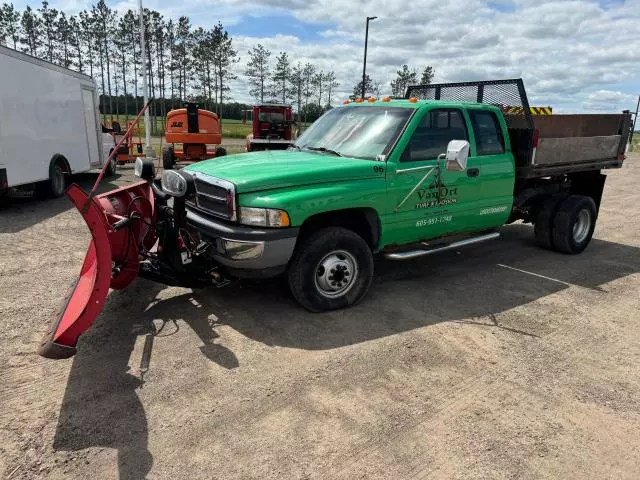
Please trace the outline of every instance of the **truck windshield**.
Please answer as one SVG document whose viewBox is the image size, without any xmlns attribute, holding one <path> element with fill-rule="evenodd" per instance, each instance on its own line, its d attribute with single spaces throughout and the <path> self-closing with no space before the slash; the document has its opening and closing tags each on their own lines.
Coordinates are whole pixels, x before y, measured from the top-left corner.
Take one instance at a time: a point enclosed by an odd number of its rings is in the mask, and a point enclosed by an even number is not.
<svg viewBox="0 0 640 480">
<path fill-rule="evenodd" d="M 304 150 L 314 151 L 323 154 L 330 154 L 355 158 L 376 160 L 379 155 L 386 155 L 393 145 L 413 112 L 411 109 L 383 106 L 352 106 L 332 109 L 311 125 L 295 143 L 295 147 Z"/>
<path fill-rule="evenodd" d="M 259 114 L 259 122 L 281 123 L 285 122 L 284 121 L 284 112 L 261 111 Z"/>
</svg>

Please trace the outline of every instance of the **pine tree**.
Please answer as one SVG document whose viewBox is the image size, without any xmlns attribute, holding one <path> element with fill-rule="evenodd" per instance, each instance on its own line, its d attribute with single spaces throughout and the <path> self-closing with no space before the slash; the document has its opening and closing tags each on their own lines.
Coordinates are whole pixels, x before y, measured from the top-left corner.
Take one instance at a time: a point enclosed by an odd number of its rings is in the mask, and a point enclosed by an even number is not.
<svg viewBox="0 0 640 480">
<path fill-rule="evenodd" d="M 39 11 L 42 20 L 44 39 L 45 59 L 53 63 L 55 59 L 54 51 L 55 52 L 57 36 L 56 33 L 58 13 L 58 10 L 49 8 L 48 0 L 43 0 L 41 8 L 37 10 Z"/>
<path fill-rule="evenodd" d="M 11 45 L 14 49 L 18 49 L 18 43 L 20 39 L 20 20 L 21 16 L 19 11 L 15 9 L 12 3 L 10 4 L 5 3 L 0 8 L 0 43 Z"/>
<path fill-rule="evenodd" d="M 271 52 L 263 47 L 263 45 L 259 44 L 248 51 L 249 57 L 245 74 L 249 79 L 249 84 L 253 87 L 248 91 L 251 95 L 260 101 L 260 103 L 264 103 L 265 93 L 268 87 L 266 83 L 269 79 L 270 73 L 270 60 Z"/>
<path fill-rule="evenodd" d="M 435 73 L 432 67 L 431 66 L 427 66 L 422 73 L 421 77 L 420 84 L 431 84 L 433 80 Z"/>
<path fill-rule="evenodd" d="M 332 103 L 332 93 L 333 89 L 338 87 L 340 85 L 336 79 L 335 72 L 331 71 L 326 76 L 326 86 L 328 98 L 327 105 L 330 107 Z"/>
<path fill-rule="evenodd" d="M 34 56 L 38 56 L 41 43 L 40 39 L 42 23 L 40 19 L 31 8 L 30 6 L 27 6 L 21 17 L 21 30 L 22 36 L 20 40 L 25 46 L 22 51 Z"/>
<path fill-rule="evenodd" d="M 392 95 L 398 97 L 403 97 L 408 86 L 417 83 L 417 78 L 418 74 L 416 70 L 410 70 L 406 64 L 401 67 L 401 69 L 396 71 L 397 75 L 395 80 L 391 82 Z"/>
<path fill-rule="evenodd" d="M 281 52 L 276 59 L 276 64 L 274 70 L 272 79 L 273 81 L 273 95 L 281 98 L 283 104 L 287 104 L 287 85 L 289 82 L 291 74 L 291 68 L 287 52 Z"/>
</svg>

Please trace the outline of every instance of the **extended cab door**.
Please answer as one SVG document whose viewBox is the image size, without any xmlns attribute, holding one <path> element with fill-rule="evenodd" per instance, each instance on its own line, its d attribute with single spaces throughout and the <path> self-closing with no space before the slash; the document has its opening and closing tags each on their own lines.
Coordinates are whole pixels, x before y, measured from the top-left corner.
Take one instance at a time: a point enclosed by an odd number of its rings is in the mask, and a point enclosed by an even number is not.
<svg viewBox="0 0 640 480">
<path fill-rule="evenodd" d="M 469 220 L 474 228 L 478 229 L 494 227 L 504 224 L 510 216 L 512 208 L 515 177 L 515 165 L 503 116 L 490 107 L 483 105 L 468 107 L 467 111 L 471 126 L 471 131 L 474 140 L 471 145 L 471 153 L 476 171 L 470 172 L 468 168 L 466 173 L 473 173 L 479 185 L 482 198 L 478 209 L 472 213 Z"/>
<path fill-rule="evenodd" d="M 384 244 L 405 244 L 468 230 L 471 216 L 477 213 L 485 203 L 481 180 L 475 175 L 467 173 L 480 169 L 481 158 L 470 155 L 466 171 L 444 171 L 445 160 L 438 160 L 438 156 L 446 152 L 448 143 L 452 140 L 472 140 L 469 120 L 462 108 L 429 108 L 420 112 L 403 136 L 402 141 L 388 162 L 387 183 L 388 202 L 385 223 Z"/>
</svg>

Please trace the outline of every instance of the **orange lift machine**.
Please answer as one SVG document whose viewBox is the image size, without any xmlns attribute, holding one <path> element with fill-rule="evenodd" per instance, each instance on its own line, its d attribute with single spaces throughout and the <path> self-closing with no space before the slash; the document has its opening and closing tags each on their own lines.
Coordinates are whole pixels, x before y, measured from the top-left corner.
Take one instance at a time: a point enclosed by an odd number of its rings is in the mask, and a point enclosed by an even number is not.
<svg viewBox="0 0 640 480">
<path fill-rule="evenodd" d="M 173 110 L 168 113 L 167 117 L 165 135 L 167 144 L 171 144 L 163 149 L 162 155 L 163 167 L 172 170 L 178 161 L 185 161 L 190 163 L 214 157 L 226 155 L 226 150 L 220 146 L 222 142 L 222 137 L 219 118 L 215 113 L 198 108 L 198 104 L 192 103 L 186 103 L 184 108 Z M 182 144 L 182 150 L 175 149 L 175 144 Z M 216 147 L 213 149 L 208 149 L 209 144 Z"/>
</svg>

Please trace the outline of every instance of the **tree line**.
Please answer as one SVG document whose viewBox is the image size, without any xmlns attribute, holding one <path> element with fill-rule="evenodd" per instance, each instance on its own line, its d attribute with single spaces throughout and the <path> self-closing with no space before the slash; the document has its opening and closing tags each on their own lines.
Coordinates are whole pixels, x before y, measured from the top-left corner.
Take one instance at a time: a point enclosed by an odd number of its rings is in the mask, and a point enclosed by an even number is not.
<svg viewBox="0 0 640 480">
<path fill-rule="evenodd" d="M 189 18 L 183 15 L 176 20 L 164 17 L 157 11 L 144 9 L 142 29 L 146 45 L 145 59 L 141 59 L 140 40 L 140 18 L 137 11 L 129 10 L 120 14 L 100 0 L 89 8 L 73 15 L 51 8 L 47 0 L 43 0 L 39 9 L 28 6 L 21 12 L 10 3 L 0 5 L 0 44 L 91 76 L 95 79 L 100 91 L 100 110 L 104 116 L 133 115 L 142 107 L 142 68 L 146 69 L 150 96 L 158 100 L 152 104 L 152 114 L 164 118 L 169 109 L 181 106 L 184 101 L 194 101 L 226 118 L 240 118 L 248 105 L 231 102 L 231 83 L 241 71 L 248 81 L 250 95 L 259 103 L 284 103 L 294 105 L 300 117 L 306 121 L 313 121 L 331 106 L 336 90 L 340 85 L 334 71 L 323 71 L 310 62 L 293 61 L 283 50 L 272 60 L 272 52 L 259 43 L 249 50 L 246 65 L 238 65 L 239 57 L 231 36 L 219 21 L 211 30 L 192 26 Z M 391 84 L 392 95 L 402 97 L 407 85 L 418 82 L 418 72 L 404 64 Z M 366 95 L 380 96 L 381 86 L 367 75 L 365 85 Z M 421 83 L 430 83 L 434 73 L 432 67 L 426 67 L 421 74 Z M 361 96 L 362 84 L 361 80 L 354 88 L 354 96 Z"/>
<path fill-rule="evenodd" d="M 28 6 L 21 12 L 10 3 L 3 3 L 0 8 L 0 44 L 90 76 L 96 80 L 100 91 L 100 110 L 104 116 L 130 115 L 142 108 L 142 68 L 147 70 L 149 96 L 163 101 L 153 102 L 152 114 L 164 117 L 169 109 L 181 105 L 184 101 L 197 99 L 207 108 L 222 114 L 225 101 L 230 99 L 230 81 L 236 78 L 232 67 L 238 60 L 237 50 L 233 49 L 232 38 L 220 22 L 210 29 L 193 28 L 188 17 L 182 16 L 176 20 L 164 18 L 158 11 L 144 9 L 142 28 L 138 12 L 130 10 L 121 15 L 100 0 L 89 9 L 72 16 L 51 8 L 47 0 L 43 0 L 40 8 L 34 9 Z M 141 28 L 145 39 L 146 47 L 145 58 L 141 59 L 140 38 Z"/>
</svg>

